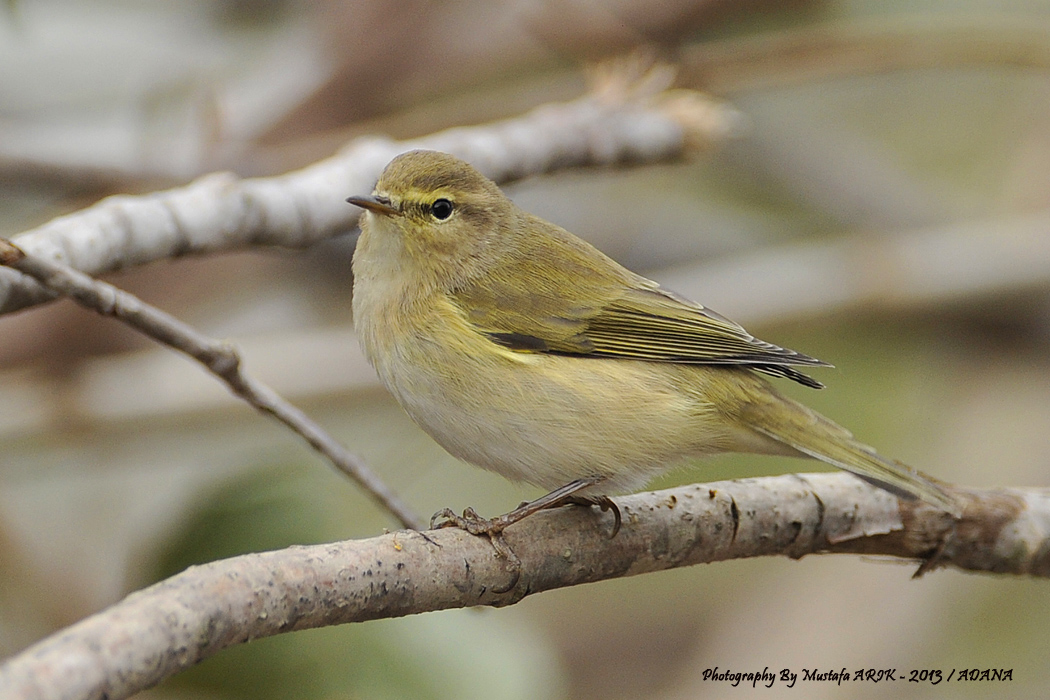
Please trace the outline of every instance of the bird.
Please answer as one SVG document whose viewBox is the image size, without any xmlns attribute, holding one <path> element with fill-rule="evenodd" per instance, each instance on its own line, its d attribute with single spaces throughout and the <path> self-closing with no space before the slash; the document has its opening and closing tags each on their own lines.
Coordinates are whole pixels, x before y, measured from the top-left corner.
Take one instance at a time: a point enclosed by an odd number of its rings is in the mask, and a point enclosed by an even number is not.
<svg viewBox="0 0 1050 700">
<path fill-rule="evenodd" d="M 608 496 L 638 490 L 654 477 L 689 459 L 727 452 L 804 457 L 823 461 L 903 498 L 919 500 L 957 516 L 960 508 L 944 484 L 859 442 L 847 429 L 778 391 L 770 379 L 787 379 L 815 389 L 824 386 L 805 372 L 830 364 L 756 338 L 738 324 L 627 269 L 579 237 L 516 206 L 496 184 L 469 164 L 447 153 L 415 149 L 397 156 L 385 167 L 371 194 L 348 197 L 348 202 L 362 208 L 361 231 L 352 262 L 354 325 L 365 355 L 402 409 L 448 453 L 471 464 L 552 492 L 489 521 L 469 509 L 462 517 L 443 509 L 444 523 L 491 535 L 539 509 L 570 503 L 600 506 L 620 514 Z"/>
</svg>

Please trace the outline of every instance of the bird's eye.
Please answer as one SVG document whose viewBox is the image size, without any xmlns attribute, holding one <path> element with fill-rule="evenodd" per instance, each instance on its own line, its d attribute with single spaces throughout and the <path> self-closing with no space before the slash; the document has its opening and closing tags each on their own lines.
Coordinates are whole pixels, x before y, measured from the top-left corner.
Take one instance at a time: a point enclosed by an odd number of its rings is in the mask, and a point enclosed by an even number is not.
<svg viewBox="0 0 1050 700">
<path fill-rule="evenodd" d="M 444 198 L 436 199 L 431 206 L 431 213 L 437 220 L 444 220 L 450 217 L 454 208 L 453 203 L 449 200 Z"/>
</svg>

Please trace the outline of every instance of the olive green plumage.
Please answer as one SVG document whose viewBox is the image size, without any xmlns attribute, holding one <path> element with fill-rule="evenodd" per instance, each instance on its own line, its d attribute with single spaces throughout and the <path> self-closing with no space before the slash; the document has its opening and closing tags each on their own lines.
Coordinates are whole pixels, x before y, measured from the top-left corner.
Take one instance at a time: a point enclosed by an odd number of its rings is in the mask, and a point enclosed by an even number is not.
<svg viewBox="0 0 1050 700">
<path fill-rule="evenodd" d="M 577 478 L 602 477 L 597 494 L 635 488 L 685 458 L 729 451 L 810 456 L 849 471 L 899 495 L 918 498 L 954 513 L 959 507 L 934 480 L 857 442 L 847 430 L 783 395 L 755 372 L 788 378 L 814 388 L 822 385 L 795 368 L 825 366 L 826 362 L 755 339 L 739 325 L 624 268 L 578 237 L 517 207 L 490 181 L 464 162 L 439 152 L 415 151 L 397 157 L 383 172 L 372 195 L 348 200 L 367 209 L 354 261 L 354 315 L 363 348 L 379 375 L 411 417 L 453 455 L 511 478 L 553 489 Z"/>
</svg>

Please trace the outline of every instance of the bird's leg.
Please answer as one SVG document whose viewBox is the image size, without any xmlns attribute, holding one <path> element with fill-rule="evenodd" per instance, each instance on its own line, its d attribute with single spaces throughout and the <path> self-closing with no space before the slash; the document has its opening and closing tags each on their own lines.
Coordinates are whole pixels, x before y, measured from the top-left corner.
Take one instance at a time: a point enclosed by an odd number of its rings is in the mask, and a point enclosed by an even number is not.
<svg viewBox="0 0 1050 700">
<path fill-rule="evenodd" d="M 569 504 L 600 507 L 603 511 L 612 509 L 615 519 L 613 537 L 619 529 L 621 523 L 620 510 L 607 496 L 596 496 L 580 495 L 579 492 L 603 481 L 605 477 L 589 477 L 575 480 L 535 500 L 523 503 L 510 512 L 491 519 L 482 518 L 471 508 L 467 508 L 461 516 L 446 508 L 434 515 L 431 520 L 431 528 L 457 527 L 475 535 L 487 535 L 492 541 L 498 552 L 504 557 L 509 549 L 502 540 L 502 533 L 504 529 L 541 510 L 558 507 Z"/>
</svg>

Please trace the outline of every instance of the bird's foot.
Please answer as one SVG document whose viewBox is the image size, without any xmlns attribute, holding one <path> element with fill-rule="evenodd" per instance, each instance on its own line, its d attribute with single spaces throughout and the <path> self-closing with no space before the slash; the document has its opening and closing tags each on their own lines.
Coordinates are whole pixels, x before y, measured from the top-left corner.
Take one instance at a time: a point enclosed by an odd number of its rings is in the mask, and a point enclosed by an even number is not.
<svg viewBox="0 0 1050 700">
<path fill-rule="evenodd" d="M 614 517 L 614 525 L 610 537 L 615 536 L 619 530 L 622 522 L 620 510 L 608 496 L 600 495 L 582 495 L 578 492 L 602 482 L 602 477 L 592 477 L 573 481 L 535 500 L 523 503 L 508 513 L 489 519 L 483 518 L 472 508 L 467 508 L 460 516 L 447 508 L 435 513 L 431 520 L 431 529 L 456 527 L 477 536 L 488 536 L 499 556 L 510 559 L 516 558 L 503 538 L 502 532 L 508 527 L 539 511 L 570 504 L 590 507 L 595 505 L 603 511 L 612 510 Z"/>
<path fill-rule="evenodd" d="M 490 541 L 497 556 L 507 562 L 507 569 L 511 575 L 510 583 L 493 590 L 497 593 L 507 593 L 516 586 L 521 574 L 521 560 L 507 543 L 503 535 L 503 530 L 524 516 L 513 519 L 509 517 L 519 509 L 492 519 L 483 518 L 473 508 L 467 507 L 461 516 L 450 509 L 446 508 L 434 514 L 431 520 L 431 529 L 456 527 L 476 536 L 486 536 Z"/>
<path fill-rule="evenodd" d="M 513 561 L 518 559 L 506 543 L 502 533 L 505 528 L 521 519 L 522 516 L 515 519 L 510 517 L 516 511 L 489 519 L 481 517 L 473 508 L 467 507 L 460 516 L 450 509 L 446 508 L 434 514 L 431 520 L 431 529 L 454 527 L 463 530 L 475 536 L 485 536 L 489 538 L 498 556 Z"/>
</svg>

